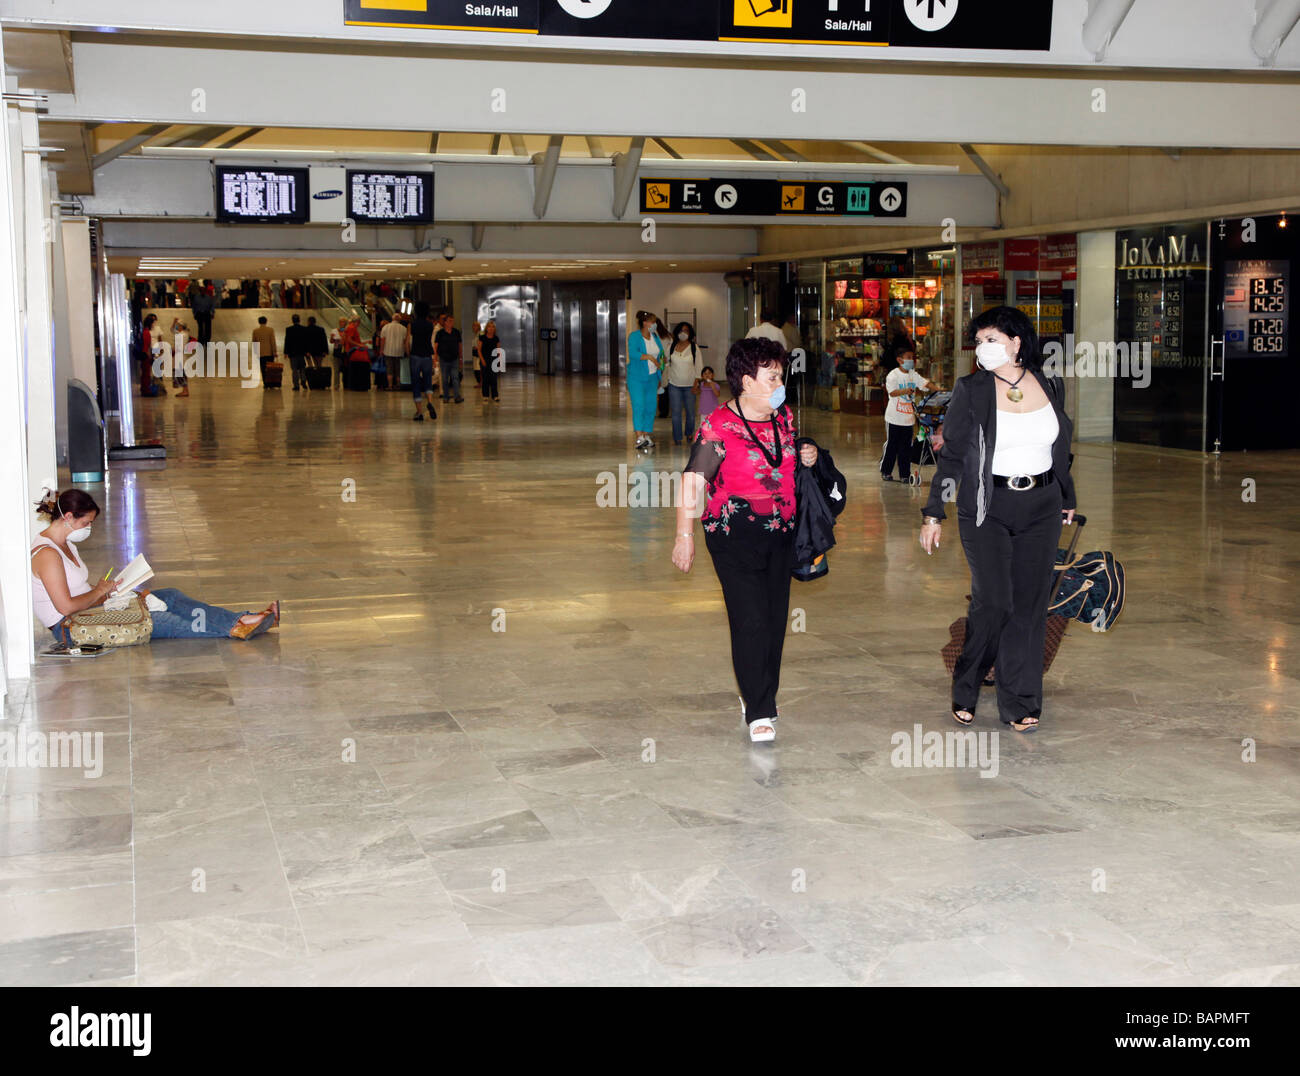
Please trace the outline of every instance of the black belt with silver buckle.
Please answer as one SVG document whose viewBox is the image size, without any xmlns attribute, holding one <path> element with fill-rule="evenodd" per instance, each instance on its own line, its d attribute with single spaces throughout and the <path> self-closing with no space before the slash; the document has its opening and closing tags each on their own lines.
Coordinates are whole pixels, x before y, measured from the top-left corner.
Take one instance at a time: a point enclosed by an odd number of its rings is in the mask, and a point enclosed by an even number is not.
<svg viewBox="0 0 1300 1076">
<path fill-rule="evenodd" d="M 1006 488 L 1016 491 L 1025 491 L 1045 485 L 1055 480 L 1054 473 L 1050 470 L 1037 475 L 1019 475 L 1007 476 L 993 475 L 993 482 L 995 488 Z"/>
</svg>

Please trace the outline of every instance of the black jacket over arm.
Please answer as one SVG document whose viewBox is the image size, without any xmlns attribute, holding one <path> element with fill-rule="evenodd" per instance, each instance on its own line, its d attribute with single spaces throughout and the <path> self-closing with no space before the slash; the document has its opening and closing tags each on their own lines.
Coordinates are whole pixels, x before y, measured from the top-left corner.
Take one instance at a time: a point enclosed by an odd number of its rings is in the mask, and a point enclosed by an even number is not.
<svg viewBox="0 0 1300 1076">
<path fill-rule="evenodd" d="M 959 512 L 972 514 L 981 526 L 991 501 L 993 486 L 992 466 L 997 430 L 995 390 L 1000 383 L 993 373 L 980 369 L 958 380 L 948 407 L 943 428 L 944 443 L 937 456 L 937 469 L 931 484 L 929 500 L 922 510 L 923 516 L 946 519 L 945 503 L 955 498 Z M 1055 410 L 1060 430 L 1052 449 L 1052 470 L 1063 494 L 1063 508 L 1076 508 L 1076 497 L 1070 470 L 1072 434 L 1072 422 L 1064 410 L 1065 396 L 1064 381 L 1059 377 L 1049 377 L 1040 371 L 1033 371 Z"/>
</svg>

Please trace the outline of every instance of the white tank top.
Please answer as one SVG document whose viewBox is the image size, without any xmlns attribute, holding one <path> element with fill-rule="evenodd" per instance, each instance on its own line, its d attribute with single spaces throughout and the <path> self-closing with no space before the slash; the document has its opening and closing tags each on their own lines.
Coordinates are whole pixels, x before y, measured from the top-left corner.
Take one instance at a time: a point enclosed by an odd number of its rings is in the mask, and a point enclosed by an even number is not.
<svg viewBox="0 0 1300 1076">
<path fill-rule="evenodd" d="M 73 559 L 69 559 L 53 540 L 39 536 L 30 552 L 32 557 L 44 547 L 53 548 L 59 555 L 64 567 L 69 594 L 74 597 L 81 596 L 93 589 L 88 583 L 88 569 L 81 560 L 74 543 L 69 543 Z M 33 570 L 33 604 L 35 614 L 47 628 L 56 626 L 65 616 L 57 610 L 39 576 Z"/>
<path fill-rule="evenodd" d="M 992 473 L 997 476 L 1038 475 L 1052 468 L 1052 448 L 1059 433 L 1059 423 L 1051 402 L 1036 411 L 1021 413 L 998 410 L 995 448 L 992 463 Z"/>
</svg>

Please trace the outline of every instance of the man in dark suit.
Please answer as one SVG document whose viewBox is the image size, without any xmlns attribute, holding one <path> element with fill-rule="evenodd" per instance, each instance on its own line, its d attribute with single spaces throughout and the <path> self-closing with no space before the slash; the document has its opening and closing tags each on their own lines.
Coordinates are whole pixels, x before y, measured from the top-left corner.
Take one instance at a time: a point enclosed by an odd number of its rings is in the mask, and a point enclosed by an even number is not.
<svg viewBox="0 0 1300 1076">
<path fill-rule="evenodd" d="M 286 329 L 283 348 L 284 354 L 288 357 L 292 370 L 293 390 L 298 391 L 300 387 L 306 387 L 304 374 L 308 349 L 307 329 L 300 324 L 300 316 L 296 314 L 292 316 L 292 324 Z"/>
</svg>

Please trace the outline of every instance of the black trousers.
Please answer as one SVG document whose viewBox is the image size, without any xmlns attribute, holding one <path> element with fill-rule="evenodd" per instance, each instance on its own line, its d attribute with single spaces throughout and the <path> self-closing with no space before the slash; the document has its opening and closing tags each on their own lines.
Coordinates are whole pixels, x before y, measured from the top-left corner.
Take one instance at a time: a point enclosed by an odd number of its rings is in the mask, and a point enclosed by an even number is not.
<svg viewBox="0 0 1300 1076">
<path fill-rule="evenodd" d="M 498 399 L 498 374 L 491 368 L 490 364 L 484 364 L 480 372 L 480 381 L 482 396 L 486 399 Z"/>
<path fill-rule="evenodd" d="M 886 422 L 887 438 L 881 468 L 882 475 L 889 476 L 897 459 L 899 480 L 907 480 L 911 473 L 911 447 L 913 435 L 913 424 L 895 424 Z"/>
<path fill-rule="evenodd" d="M 722 588 L 729 620 L 733 667 L 739 691 L 745 702 L 748 723 L 775 717 L 783 648 L 789 612 L 789 600 L 794 554 L 794 531 L 779 533 L 764 530 L 761 523 L 750 523 L 739 510 L 731 519 L 729 536 L 718 532 L 706 532 L 706 543 Z"/>
<path fill-rule="evenodd" d="M 213 314 L 209 313 L 205 314 L 195 313 L 197 338 L 200 344 L 207 345 L 211 340 L 211 335 L 213 319 Z"/>
<path fill-rule="evenodd" d="M 1003 723 L 1019 722 L 1027 716 L 1041 717 L 1042 681 L 1047 609 L 1055 574 L 1053 567 L 1062 528 L 1062 493 L 1055 483 L 1021 492 L 995 487 L 990 507 L 982 526 L 976 527 L 974 515 L 959 512 L 960 537 L 971 571 L 971 592 L 965 644 L 955 667 L 952 692 L 953 709 L 975 712 L 982 680 L 995 662 L 999 714 Z"/>
</svg>

